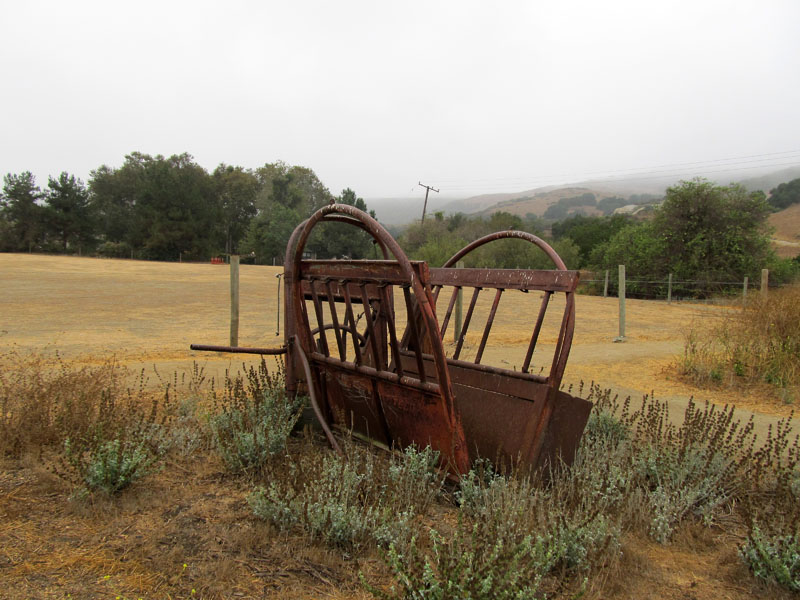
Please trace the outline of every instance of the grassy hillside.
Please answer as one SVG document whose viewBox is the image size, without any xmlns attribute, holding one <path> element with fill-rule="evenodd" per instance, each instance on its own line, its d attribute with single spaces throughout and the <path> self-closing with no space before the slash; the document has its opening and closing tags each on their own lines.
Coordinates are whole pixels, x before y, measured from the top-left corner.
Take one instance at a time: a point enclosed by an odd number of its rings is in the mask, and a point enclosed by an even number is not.
<svg viewBox="0 0 800 600">
<path fill-rule="evenodd" d="M 786 258 L 796 256 L 800 254 L 800 204 L 795 204 L 783 210 L 773 214 L 769 218 L 769 224 L 776 229 L 773 235 L 773 242 L 775 249 L 779 256 Z"/>
</svg>

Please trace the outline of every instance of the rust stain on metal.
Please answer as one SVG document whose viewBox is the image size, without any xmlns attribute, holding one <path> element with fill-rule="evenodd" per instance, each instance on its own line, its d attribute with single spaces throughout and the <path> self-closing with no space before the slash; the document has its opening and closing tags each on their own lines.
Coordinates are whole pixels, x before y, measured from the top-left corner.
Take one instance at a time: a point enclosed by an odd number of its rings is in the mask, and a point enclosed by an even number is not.
<svg viewBox="0 0 800 600">
<path fill-rule="evenodd" d="M 315 415 L 334 449 L 340 450 L 332 432 L 336 427 L 349 428 L 383 446 L 430 445 L 440 453 L 442 464 L 455 476 L 466 472 L 476 457 L 539 466 L 559 460 L 571 463 L 592 405 L 559 390 L 572 342 L 575 314 L 574 296 L 579 273 L 568 270 L 559 256 L 544 240 L 523 231 L 499 231 L 468 244 L 438 269 L 419 261 L 410 261 L 391 235 L 369 215 L 349 205 L 332 204 L 320 209 L 297 227 L 288 241 L 284 271 L 284 346 L 276 349 L 192 346 L 197 349 L 265 354 L 286 354 L 286 390 L 290 396 L 307 389 Z M 531 324 L 531 335 L 521 372 L 481 363 L 501 297 L 513 292 L 544 291 L 535 319 Z M 368 232 L 383 254 L 384 260 L 303 260 L 304 247 L 316 225 L 331 221 L 347 223 Z M 503 239 L 516 239 L 536 245 L 553 262 L 553 270 L 452 268 L 459 260 L 482 245 Z M 566 302 L 549 372 L 541 375 L 528 372 L 552 294 L 565 294 Z M 480 291 L 495 290 L 491 310 L 483 325 L 477 355 L 471 362 L 460 357 Z M 450 323 L 456 292 L 471 287 L 471 300 L 453 358 L 446 356 L 442 340 Z M 398 331 L 393 286 L 400 286 L 406 317 L 405 331 Z M 436 313 L 436 303 L 444 287 L 454 288 L 443 296 L 449 300 L 441 328 Z M 330 344 L 326 332 L 334 333 Z M 354 304 L 361 313 L 356 319 Z"/>
</svg>

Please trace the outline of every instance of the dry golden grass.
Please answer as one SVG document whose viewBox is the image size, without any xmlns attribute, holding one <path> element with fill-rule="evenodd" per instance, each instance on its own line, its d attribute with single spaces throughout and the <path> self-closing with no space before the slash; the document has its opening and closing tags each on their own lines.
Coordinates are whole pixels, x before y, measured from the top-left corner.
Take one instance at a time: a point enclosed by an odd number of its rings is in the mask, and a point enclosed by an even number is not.
<svg viewBox="0 0 800 600">
<path fill-rule="evenodd" d="M 355 560 L 309 542 L 304 535 L 279 534 L 252 515 L 244 499 L 252 487 L 249 482 L 228 476 L 216 455 L 203 448 L 189 456 L 169 455 L 165 468 L 111 500 L 95 494 L 87 500 L 70 499 L 74 487 L 50 471 L 59 469 L 55 455 L 23 455 L 0 463 L 0 580 L 7 598 L 116 598 L 368 598 L 358 583 L 359 570 L 373 582 L 388 581 L 387 569 L 372 553 Z M 0 254 L 2 279 L 0 348 L 5 352 L 56 349 L 79 371 L 82 366 L 102 370 L 110 357 L 130 369 L 133 380 L 143 367 L 154 387 L 177 370 L 185 373 L 196 359 L 204 362 L 210 374 L 220 377 L 226 369 L 253 359 L 191 353 L 189 342 L 228 343 L 228 268 L 212 265 L 173 264 Z M 691 393 L 692 387 L 670 379 L 664 369 L 682 349 L 684 327 L 693 320 L 724 316 L 731 308 L 628 300 L 628 342 L 617 345 L 616 299 L 578 297 L 575 343 L 567 370 L 567 381 L 592 380 L 646 392 Z M 586 598 L 745 599 L 761 594 L 787 599 L 790 594 L 756 584 L 734 554 L 736 541 L 716 529 L 698 532 L 680 530 L 668 548 L 636 536 L 627 539 L 619 567 L 589 583 Z M 241 345 L 272 346 L 283 341 L 276 333 L 278 268 L 242 266 Z M 483 362 L 505 366 L 520 365 L 539 303 L 538 294 L 508 294 L 501 305 Z M 549 364 L 547 349 L 554 341 L 562 306 L 556 301 L 542 335 L 541 363 Z M 454 516 L 441 507 L 432 517 L 440 527 Z M 492 294 L 483 294 L 476 322 L 488 311 Z M 469 335 L 468 353 L 476 351 L 478 332 Z M 725 392 L 714 391 L 711 398 L 725 398 Z"/>
<path fill-rule="evenodd" d="M 201 361 L 210 375 L 220 378 L 228 367 L 254 363 L 252 357 L 190 352 L 189 343 L 227 344 L 229 340 L 229 283 L 227 266 L 205 264 L 186 264 L 11 254 L 0 254 L 3 289 L 0 305 L 5 318 L 0 326 L 0 349 L 39 350 L 45 348 L 57 349 L 66 358 L 78 358 L 83 364 L 101 364 L 111 357 L 138 373 L 143 367 L 152 383 L 158 381 L 153 367 L 164 373 L 189 370 L 193 361 Z M 665 384 L 670 394 L 692 395 L 694 389 L 679 382 L 669 382 L 662 371 L 682 348 L 682 329 L 693 320 L 725 312 L 718 306 L 627 300 L 627 343 L 612 344 L 618 332 L 617 299 L 582 296 L 577 298 L 575 340 L 566 373 L 566 381 L 602 380 L 605 385 L 617 385 L 644 393 Z M 278 317 L 277 278 L 281 268 L 245 265 L 241 268 L 241 309 L 239 343 L 250 346 L 278 346 L 284 338 L 275 335 Z M 483 362 L 508 367 L 522 364 L 541 295 L 508 291 L 501 302 Z M 550 308 L 533 365 L 548 365 L 564 302 L 556 298 Z M 473 356 L 494 294 L 482 292 L 467 342 L 467 356 Z M 444 339 L 452 342 L 452 324 Z M 440 321 L 447 302 L 440 302 Z"/>
<path fill-rule="evenodd" d="M 775 230 L 773 237 L 773 247 L 780 258 L 792 258 L 800 254 L 800 204 L 795 204 L 783 210 L 769 216 L 769 223 Z"/>
</svg>

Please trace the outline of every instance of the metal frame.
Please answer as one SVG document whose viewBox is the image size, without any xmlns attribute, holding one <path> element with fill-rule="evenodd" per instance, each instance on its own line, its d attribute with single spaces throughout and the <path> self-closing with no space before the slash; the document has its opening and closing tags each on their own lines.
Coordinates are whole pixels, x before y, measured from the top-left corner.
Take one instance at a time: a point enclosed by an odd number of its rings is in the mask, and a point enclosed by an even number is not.
<svg viewBox="0 0 800 600">
<path fill-rule="evenodd" d="M 473 459 L 481 456 L 500 462 L 538 466 L 558 460 L 571 462 L 592 404 L 559 391 L 574 334 L 577 271 L 569 271 L 557 253 L 542 239 L 521 231 L 501 231 L 476 240 L 451 257 L 441 268 L 429 268 L 425 262 L 410 261 L 392 236 L 371 216 L 349 205 L 330 204 L 296 227 L 288 242 L 284 267 L 285 345 L 278 349 L 227 349 L 265 354 L 286 353 L 286 388 L 289 396 L 307 392 L 315 415 L 334 449 L 340 450 L 333 433 L 335 427 L 347 428 L 372 439 L 380 446 L 430 445 L 440 453 L 443 465 L 456 476 L 467 471 Z M 521 371 L 483 364 L 484 352 L 501 299 L 505 292 L 543 292 Z M 384 260 L 303 260 L 303 251 L 314 228 L 322 222 L 343 222 L 367 231 L 383 254 Z M 502 239 L 518 239 L 538 246 L 554 264 L 554 270 L 452 268 L 460 259 L 481 246 Z M 548 375 L 530 373 L 532 361 L 552 295 L 564 293 L 567 298 Z M 462 357 L 468 330 L 475 317 L 479 295 L 484 288 L 496 290 L 474 359 L 469 362 Z M 452 356 L 447 357 L 443 340 L 458 292 L 472 287 L 472 293 L 462 330 Z M 405 331 L 396 332 L 395 291 L 400 293 L 407 317 Z M 437 319 L 436 304 L 445 287 L 453 288 L 441 327 Z M 219 351 L 226 347 L 192 347 Z M 355 318 L 357 304 L 364 313 Z"/>
</svg>

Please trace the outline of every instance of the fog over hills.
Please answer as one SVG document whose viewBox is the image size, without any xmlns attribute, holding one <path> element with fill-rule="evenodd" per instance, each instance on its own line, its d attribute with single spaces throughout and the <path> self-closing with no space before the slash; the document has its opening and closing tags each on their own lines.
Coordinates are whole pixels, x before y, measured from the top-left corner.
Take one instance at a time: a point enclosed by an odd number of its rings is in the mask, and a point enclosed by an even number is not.
<svg viewBox="0 0 800 600">
<path fill-rule="evenodd" d="M 598 200 L 607 197 L 616 196 L 627 198 L 635 194 L 663 195 L 668 187 L 682 180 L 703 174 L 689 176 L 677 177 L 601 179 L 558 185 L 549 185 L 516 192 L 490 193 L 461 198 L 443 197 L 432 192 L 428 198 L 427 216 L 441 210 L 447 214 L 461 213 L 487 215 L 497 211 L 505 211 L 523 216 L 529 213 L 542 215 L 549 205 L 557 203 L 561 199 L 573 197 L 586 193 L 593 193 Z M 739 172 L 708 172 L 705 177 L 720 184 L 741 183 L 750 190 L 761 190 L 767 193 L 779 184 L 800 177 L 800 165 L 778 170 L 765 170 L 755 173 L 751 171 L 744 175 Z M 420 189 L 419 195 L 397 198 L 366 198 L 369 208 L 375 210 L 379 220 L 389 225 L 402 225 L 421 218 L 424 201 L 424 190 Z"/>
</svg>

